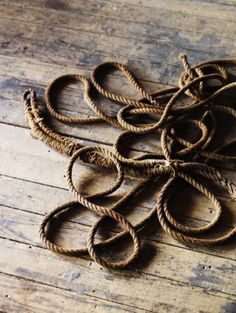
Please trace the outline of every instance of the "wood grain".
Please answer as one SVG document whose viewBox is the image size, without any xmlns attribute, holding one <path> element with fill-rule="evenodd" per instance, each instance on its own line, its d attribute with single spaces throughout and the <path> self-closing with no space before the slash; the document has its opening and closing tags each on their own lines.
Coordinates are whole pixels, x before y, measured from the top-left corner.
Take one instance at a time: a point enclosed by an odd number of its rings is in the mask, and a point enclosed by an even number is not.
<svg viewBox="0 0 236 313">
<path fill-rule="evenodd" d="M 18 312 L 22 313 L 35 312 L 59 312 L 75 312 L 79 309 L 94 313 L 97 312 L 133 312 L 133 308 L 129 306 L 121 305 L 94 297 L 87 296 L 86 293 L 82 295 L 75 291 L 64 288 L 59 288 L 43 283 L 39 283 L 32 279 L 27 279 L 12 275 L 2 274 L 1 272 L 0 277 L 1 277 L 0 282 L 2 293 L 0 294 L 1 302 L 1 312 Z M 138 312 L 143 312 L 143 310 L 135 309 Z"/>
<path fill-rule="evenodd" d="M 111 275 L 107 270 L 100 269 L 93 262 L 89 267 L 87 260 L 80 259 L 75 265 L 58 258 L 44 249 L 32 246 L 30 247 L 22 243 L 10 241 L 2 239 L 0 241 L 2 246 L 6 252 L 3 257 L 3 265 L 1 264 L 3 271 L 9 275 L 23 276 L 28 279 L 32 279 L 37 282 L 46 282 L 50 285 L 71 290 L 75 290 L 80 293 L 90 295 L 96 294 L 99 298 L 106 299 L 113 299 L 117 302 L 126 303 L 131 306 L 140 308 L 144 310 L 154 311 L 161 307 L 161 303 L 169 304 L 171 309 L 179 310 L 184 308 L 187 313 L 189 307 L 195 304 L 201 299 L 200 305 L 200 309 L 204 310 L 204 307 L 211 297 L 211 293 L 209 288 L 203 289 L 193 288 L 189 288 L 189 284 L 181 284 L 176 282 L 154 277 L 136 272 L 127 272 L 120 275 L 119 273 Z M 224 305 L 228 301 L 234 300 L 230 295 L 225 296 L 219 295 L 217 291 L 214 291 L 212 308 L 208 311 L 213 313 L 216 308 Z M 148 290 L 149 297 L 149 301 L 146 301 L 146 293 L 143 293 L 143 289 Z M 96 277 L 96 285 L 91 285 L 91 281 Z M 17 256 L 17 262 L 13 261 Z M 162 292 L 165 288 L 165 293 Z M 170 298 L 169 294 L 173 295 Z M 116 287 L 118 283 L 119 288 Z M 70 272 L 73 271 L 74 275 Z"/>
</svg>

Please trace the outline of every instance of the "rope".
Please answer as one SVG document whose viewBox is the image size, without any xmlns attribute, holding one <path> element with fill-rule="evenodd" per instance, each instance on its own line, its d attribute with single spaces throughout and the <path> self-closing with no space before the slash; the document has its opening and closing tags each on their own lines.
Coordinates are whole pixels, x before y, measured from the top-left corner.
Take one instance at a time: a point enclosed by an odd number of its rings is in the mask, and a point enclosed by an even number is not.
<svg viewBox="0 0 236 313">
<path fill-rule="evenodd" d="M 28 122 L 34 137 L 43 141 L 49 146 L 57 151 L 70 157 L 66 171 L 66 176 L 69 190 L 76 199 L 61 205 L 49 212 L 42 221 L 40 228 L 40 236 L 46 247 L 55 253 L 73 257 L 87 253 L 94 261 L 107 268 L 116 269 L 128 267 L 134 262 L 142 251 L 140 239 L 138 233 L 157 217 L 162 228 L 175 239 L 187 244 L 206 246 L 221 244 L 235 235 L 236 231 L 236 226 L 222 235 L 203 238 L 202 235 L 212 233 L 216 225 L 220 223 L 223 210 L 222 204 L 207 185 L 219 185 L 227 191 L 232 199 L 236 199 L 236 187 L 232 181 L 222 175 L 217 168 L 209 165 L 210 162 L 235 162 L 236 156 L 225 154 L 235 145 L 236 139 L 231 140 L 213 149 L 218 129 L 218 121 L 221 114 L 225 114 L 236 120 L 236 111 L 234 107 L 219 104 L 218 99 L 225 95 L 236 87 L 236 82 L 229 79 L 228 67 L 236 66 L 236 60 L 222 60 L 210 61 L 191 67 L 186 55 L 179 55 L 184 69 L 180 76 L 178 87 L 160 90 L 153 94 L 147 92 L 125 65 L 115 62 L 108 62 L 100 64 L 94 69 L 90 79 L 78 74 L 69 74 L 61 76 L 52 81 L 46 89 L 45 102 L 48 114 L 62 122 L 67 123 L 92 124 L 105 122 L 116 127 L 120 127 L 123 131 L 116 139 L 111 150 L 98 146 L 84 146 L 74 139 L 60 134 L 50 127 L 45 115 L 39 109 L 36 92 L 32 90 L 28 90 L 24 93 L 25 111 Z M 171 214 L 170 203 L 175 194 L 180 192 L 181 181 L 185 182 L 209 199 L 215 207 L 215 214 L 210 222 L 202 226 L 192 227 L 181 223 Z M 68 212 L 79 207 L 85 207 L 99 216 L 88 232 L 87 246 L 75 249 L 60 246 L 54 243 L 50 236 L 50 229 L 58 218 L 64 220 Z M 84 196 L 82 190 L 77 190 L 72 179 L 73 166 L 79 159 L 83 162 L 117 170 L 117 177 L 115 183 L 106 190 L 92 195 Z M 83 118 L 66 116 L 56 111 L 58 94 L 68 83 L 81 81 L 84 89 L 84 101 L 92 109 L 96 116 Z M 157 204 L 147 215 L 143 217 L 133 226 L 121 212 L 123 207 L 141 193 L 146 191 L 152 182 L 156 181 L 163 176 L 161 189 L 157 196 Z M 153 133 L 158 138 L 162 148 L 162 152 L 143 153 L 135 157 L 129 157 L 123 152 L 128 139 L 141 138 Z M 125 76 L 131 87 L 143 98 L 139 100 L 114 93 L 103 87 L 107 74 L 114 70 L 119 71 Z M 125 260 L 114 262 L 110 261 L 100 255 L 101 248 L 105 251 L 109 246 L 127 238 L 132 238 L 133 250 Z M 126 174 L 143 177 L 140 183 L 124 195 L 109 208 L 98 205 L 97 201 L 104 199 L 120 188 Z M 105 240 L 95 244 L 95 237 L 97 230 L 107 218 L 114 220 L 124 229 Z M 114 117 L 107 114 L 97 105 L 93 95 L 93 88 L 104 97 L 116 102 L 122 106 Z M 181 137 L 178 133 L 179 128 L 187 130 L 194 129 L 191 141 Z M 180 104 L 181 99 L 185 99 L 185 105 Z"/>
</svg>

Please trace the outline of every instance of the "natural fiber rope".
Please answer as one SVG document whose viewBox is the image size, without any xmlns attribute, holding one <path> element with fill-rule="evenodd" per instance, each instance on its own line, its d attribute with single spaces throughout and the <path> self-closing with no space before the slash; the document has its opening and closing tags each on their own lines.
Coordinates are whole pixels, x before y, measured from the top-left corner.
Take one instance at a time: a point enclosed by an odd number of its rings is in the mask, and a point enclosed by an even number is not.
<svg viewBox="0 0 236 313">
<path fill-rule="evenodd" d="M 217 104 L 218 98 L 236 87 L 236 82 L 230 82 L 226 66 L 236 66 L 236 60 L 219 60 L 207 62 L 191 67 L 185 55 L 181 55 L 180 59 L 183 64 L 184 70 L 179 79 L 179 87 L 160 90 L 152 95 L 145 90 L 126 66 L 116 62 L 108 62 L 97 65 L 92 74 L 91 81 L 84 76 L 77 74 L 68 74 L 57 78 L 48 85 L 45 96 L 45 102 L 49 114 L 62 122 L 69 123 L 95 123 L 104 121 L 114 126 L 123 128 L 125 131 L 119 135 L 113 146 L 113 152 L 102 147 L 84 147 L 78 142 L 71 138 L 59 134 L 49 127 L 46 120 L 38 108 L 35 90 L 27 90 L 24 95 L 26 116 L 34 137 L 41 140 L 59 152 L 71 157 L 67 167 L 66 175 L 69 189 L 75 197 L 75 201 L 66 203 L 49 212 L 42 222 L 40 229 L 40 235 L 45 245 L 53 252 L 69 256 L 77 256 L 83 253 L 89 253 L 90 257 L 103 266 L 116 269 L 129 266 L 139 255 L 141 248 L 138 232 L 154 218 L 155 211 L 162 228 L 174 238 L 187 244 L 194 244 L 206 246 L 219 244 L 233 237 L 236 232 L 236 226 L 225 234 L 213 239 L 198 237 L 199 235 L 210 232 L 220 220 L 223 208 L 220 202 L 204 183 L 199 181 L 198 177 L 202 177 L 225 188 L 234 200 L 236 196 L 236 186 L 228 179 L 222 176 L 218 170 L 208 165 L 208 161 L 234 161 L 236 156 L 221 154 L 236 143 L 235 139 L 230 141 L 214 150 L 209 150 L 213 143 L 217 132 L 218 112 L 226 114 L 236 120 L 236 111 L 233 107 Z M 49 232 L 50 225 L 56 217 L 60 217 L 69 210 L 79 206 L 85 206 L 101 217 L 92 225 L 87 237 L 87 247 L 78 249 L 65 248 L 57 245 L 50 239 Z M 212 220 L 202 227 L 192 227 L 182 224 L 174 218 L 169 209 L 169 203 L 177 189 L 181 180 L 185 181 L 205 196 L 215 205 L 216 213 Z M 118 174 L 116 182 L 106 190 L 86 197 L 75 188 L 72 178 L 73 166 L 77 159 L 99 166 L 117 169 Z M 132 225 L 119 211 L 121 207 L 147 187 L 150 182 L 162 175 L 167 178 L 158 195 L 157 205 L 136 224 Z M 57 94 L 64 85 L 76 81 L 82 81 L 84 88 L 84 101 L 95 113 L 96 117 L 69 117 L 57 112 L 54 107 L 58 98 Z M 127 137 L 140 136 L 153 133 L 159 136 L 162 149 L 162 153 L 144 153 L 137 157 L 125 157 L 121 151 L 122 142 L 126 141 Z M 144 99 L 138 100 L 116 94 L 103 87 L 105 76 L 110 70 L 119 70 L 125 75 L 131 85 Z M 110 262 L 99 256 L 99 247 L 105 247 L 127 237 L 129 234 L 133 242 L 133 252 L 125 260 L 117 262 Z M 116 191 L 122 184 L 124 177 L 124 173 L 139 176 L 147 175 L 147 178 L 122 197 L 109 209 L 96 204 L 97 200 L 106 197 Z M 103 220 L 108 217 L 119 223 L 124 230 L 110 238 L 97 244 L 94 243 L 94 237 Z M 100 109 L 93 98 L 92 85 L 103 96 L 124 105 L 118 112 L 116 116 L 109 116 Z M 198 130 L 196 137 L 191 142 L 177 135 L 176 129 L 182 125 L 194 127 Z M 185 97 L 191 101 L 185 105 L 179 105 L 179 100 Z M 156 122 L 145 122 L 147 116 L 155 117 Z M 165 106 L 162 102 L 166 99 Z M 211 122 L 211 127 L 207 122 Z"/>
</svg>

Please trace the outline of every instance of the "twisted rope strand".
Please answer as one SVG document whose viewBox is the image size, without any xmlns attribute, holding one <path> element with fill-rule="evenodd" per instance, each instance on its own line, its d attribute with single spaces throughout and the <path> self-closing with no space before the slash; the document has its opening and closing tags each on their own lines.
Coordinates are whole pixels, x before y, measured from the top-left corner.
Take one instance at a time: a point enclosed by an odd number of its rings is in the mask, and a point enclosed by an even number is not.
<svg viewBox="0 0 236 313">
<path fill-rule="evenodd" d="M 218 169 L 208 165 L 209 161 L 220 162 L 225 161 L 230 162 L 235 161 L 236 156 L 226 155 L 225 151 L 236 145 L 236 139 L 231 140 L 213 149 L 215 138 L 218 131 L 218 112 L 228 115 L 234 120 L 236 119 L 236 109 L 232 106 L 218 104 L 218 98 L 236 88 L 236 81 L 230 82 L 227 67 L 236 67 L 236 60 L 224 60 L 208 61 L 194 66 L 190 65 L 186 55 L 180 55 L 184 70 L 180 75 L 178 87 L 160 90 L 153 94 L 147 92 L 125 65 L 115 62 L 108 62 L 100 64 L 92 72 L 91 80 L 80 74 L 68 74 L 58 77 L 49 84 L 45 93 L 45 103 L 49 115 L 65 123 L 93 124 L 104 122 L 124 130 L 117 138 L 113 146 L 113 151 L 100 147 L 85 147 L 79 142 L 69 137 L 61 135 L 51 128 L 38 106 L 35 90 L 27 90 L 24 95 L 25 113 L 34 137 L 43 141 L 49 146 L 70 157 L 66 172 L 66 176 L 69 190 L 76 199 L 59 206 L 47 214 L 40 225 L 40 236 L 46 247 L 56 253 L 69 256 L 77 256 L 83 253 L 88 253 L 94 261 L 105 267 L 116 269 L 127 267 L 135 261 L 141 252 L 141 245 L 138 232 L 150 222 L 156 214 L 162 228 L 175 239 L 187 244 L 193 244 L 204 246 L 220 244 L 236 235 L 236 226 L 224 234 L 214 238 L 203 238 L 199 236 L 213 232 L 215 226 L 220 223 L 223 210 L 223 206 L 206 184 L 199 181 L 200 177 L 227 190 L 232 199 L 236 200 L 236 186 L 232 181 L 222 175 Z M 83 206 L 100 216 L 89 230 L 87 240 L 87 247 L 72 249 L 60 246 L 51 241 L 49 237 L 49 226 L 53 219 L 60 217 L 69 210 L 79 206 Z M 211 201 L 215 207 L 215 214 L 210 222 L 202 226 L 194 227 L 183 224 L 176 219 L 169 208 L 170 201 L 178 189 L 180 180 L 185 181 Z M 77 159 L 101 167 L 116 169 L 118 174 L 115 182 L 105 190 L 93 195 L 83 196 L 81 191 L 75 188 L 72 178 L 73 166 Z M 93 117 L 69 117 L 57 112 L 54 107 L 57 99 L 57 93 L 64 86 L 73 81 L 79 81 L 83 83 L 85 104 L 97 115 Z M 124 215 L 120 213 L 120 209 L 138 193 L 147 188 L 149 183 L 157 177 L 164 176 L 165 182 L 157 196 L 157 205 L 137 223 L 132 225 Z M 129 137 L 134 135 L 142 139 L 144 135 L 154 133 L 160 136 L 162 152 L 156 151 L 142 154 L 135 157 L 125 157 L 121 151 L 122 144 Z M 107 70 L 117 70 L 122 72 L 134 90 L 144 98 L 138 100 L 109 91 L 103 86 Z M 148 177 L 112 205 L 110 209 L 96 204 L 96 199 L 103 199 L 117 190 L 123 182 L 125 174 Z M 99 247 L 105 248 L 127 237 L 130 236 L 133 242 L 133 250 L 125 260 L 114 262 L 106 260 L 99 255 Z M 122 231 L 105 240 L 95 244 L 94 239 L 98 229 L 106 218 L 110 218 L 122 225 Z M 92 87 L 105 97 L 122 105 L 116 116 L 111 116 L 107 114 L 98 106 L 93 98 Z M 187 132 L 193 126 L 195 130 L 194 137 L 190 141 L 183 138 L 177 134 L 180 127 Z M 189 101 L 184 105 L 180 105 L 180 100 L 187 97 Z M 155 121 L 145 122 L 147 117 L 151 116 Z"/>
</svg>

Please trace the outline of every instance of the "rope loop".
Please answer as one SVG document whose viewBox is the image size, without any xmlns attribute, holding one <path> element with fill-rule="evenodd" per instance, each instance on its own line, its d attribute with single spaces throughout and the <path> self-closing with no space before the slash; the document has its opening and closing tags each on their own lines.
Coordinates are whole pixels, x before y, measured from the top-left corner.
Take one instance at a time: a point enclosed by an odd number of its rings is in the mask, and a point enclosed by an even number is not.
<svg viewBox="0 0 236 313">
<path fill-rule="evenodd" d="M 112 150 L 99 146 L 85 146 L 77 139 L 59 133 L 55 131 L 39 107 L 35 90 L 31 89 L 26 90 L 23 96 L 26 117 L 34 137 L 43 141 L 58 152 L 70 157 L 66 171 L 66 177 L 69 191 L 73 194 L 75 200 L 61 205 L 48 213 L 40 225 L 40 236 L 46 247 L 56 253 L 69 256 L 78 256 L 85 253 L 102 266 L 114 269 L 124 268 L 132 264 L 141 252 L 139 232 L 146 227 L 156 215 L 163 230 L 176 239 L 186 244 L 205 246 L 220 244 L 232 238 L 236 233 L 236 225 L 223 235 L 204 238 L 200 236 L 214 231 L 215 224 L 219 224 L 224 207 L 212 190 L 213 185 L 218 185 L 227 191 L 232 199 L 236 199 L 236 186 L 231 180 L 221 174 L 220 168 L 216 168 L 218 162 L 235 162 L 236 156 L 226 154 L 236 143 L 234 137 L 217 147 L 217 139 L 219 135 L 218 119 L 227 114 L 231 119 L 236 120 L 236 111 L 233 105 L 219 104 L 219 98 L 229 91 L 235 91 L 236 81 L 232 81 L 233 75 L 229 78 L 228 67 L 236 66 L 236 60 L 213 60 L 192 66 L 186 55 L 182 53 L 179 57 L 185 70 L 180 74 L 178 86 L 160 90 L 152 94 L 146 91 L 127 66 L 117 62 L 106 62 L 95 66 L 90 79 L 77 73 L 63 75 L 55 79 L 47 86 L 45 94 L 45 105 L 50 115 L 64 123 L 75 123 L 84 124 L 105 123 L 123 129 L 114 142 Z M 87 246 L 76 249 L 71 249 L 55 244 L 50 236 L 49 228 L 53 221 L 66 218 L 66 213 L 82 206 L 97 214 L 98 218 L 88 231 Z M 171 200 L 177 192 L 181 193 L 183 183 L 187 183 L 213 203 L 216 211 L 210 222 L 198 227 L 188 226 L 178 221 L 170 207 Z M 102 191 L 86 196 L 74 184 L 72 172 L 78 159 L 86 163 L 102 168 L 116 169 L 117 175 L 115 182 Z M 84 103 L 92 110 L 95 116 L 84 117 L 68 116 L 60 113 L 55 109 L 60 91 L 71 82 L 81 82 L 83 86 Z M 142 192 L 149 190 L 152 183 L 156 186 L 159 181 L 162 185 L 157 197 L 157 204 L 144 216 L 136 224 L 132 224 L 121 212 L 123 207 L 130 201 L 133 208 L 133 198 Z M 123 73 L 131 86 L 142 98 L 140 100 L 113 92 L 104 87 L 108 73 L 115 70 Z M 131 237 L 133 245 L 133 251 L 122 261 L 110 261 L 100 255 L 100 247 L 109 249 L 109 245 L 125 239 Z M 109 208 L 96 204 L 118 190 L 124 182 L 125 175 L 134 176 L 139 179 L 139 183 L 124 194 Z M 122 229 L 105 240 L 95 244 L 95 235 L 108 217 L 121 225 Z M 106 98 L 121 105 L 117 114 L 110 115 L 97 105 L 94 91 Z M 127 157 L 121 148 L 123 142 L 127 148 L 127 138 L 132 136 L 145 141 L 145 151 L 140 143 L 128 148 L 129 152 L 134 150 L 143 152 L 137 156 Z M 209 162 L 214 162 L 215 167 L 209 166 Z M 156 142 L 148 140 L 152 137 Z"/>
</svg>

